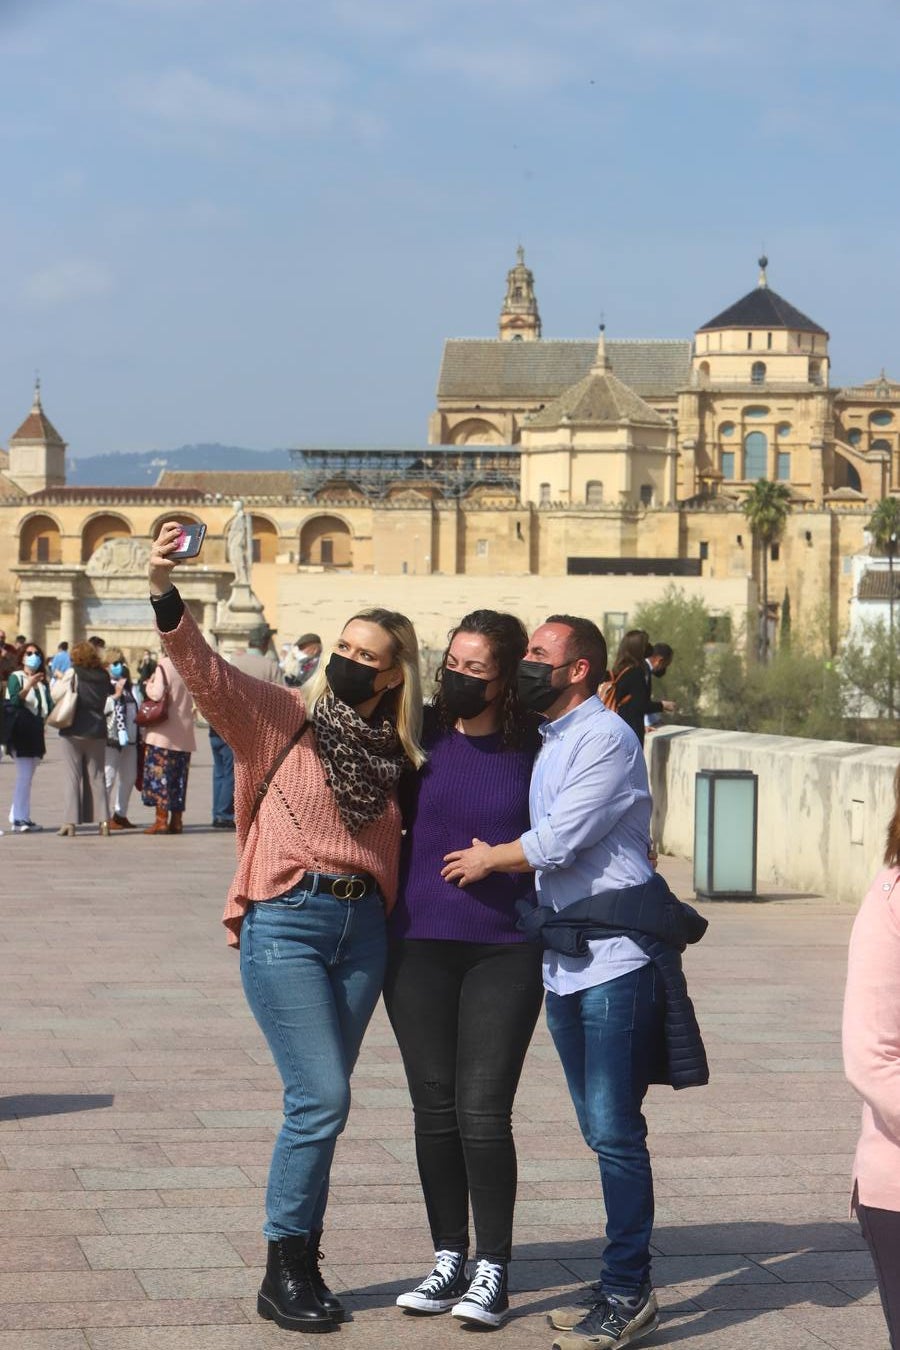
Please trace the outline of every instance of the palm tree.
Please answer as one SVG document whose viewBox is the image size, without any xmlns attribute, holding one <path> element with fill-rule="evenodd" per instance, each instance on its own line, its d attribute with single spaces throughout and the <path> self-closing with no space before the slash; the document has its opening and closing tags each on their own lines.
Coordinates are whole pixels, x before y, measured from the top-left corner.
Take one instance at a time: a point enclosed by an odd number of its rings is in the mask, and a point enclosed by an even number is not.
<svg viewBox="0 0 900 1350">
<path fill-rule="evenodd" d="M 768 661 L 769 649 L 768 586 L 768 562 L 770 546 L 781 538 L 787 516 L 791 509 L 791 495 L 786 485 L 765 479 L 758 479 L 743 501 L 742 508 L 751 528 L 755 546 L 758 550 L 761 563 L 760 571 L 762 595 L 762 629 L 760 637 L 760 657 L 764 664 Z"/>
<path fill-rule="evenodd" d="M 893 718 L 895 714 L 894 702 L 895 666 L 894 633 L 894 614 L 895 602 L 893 576 L 893 564 L 900 532 L 900 500 L 894 497 L 886 497 L 879 501 L 866 527 L 871 536 L 873 549 L 888 556 L 889 584 L 889 634 L 888 689 L 889 717 Z"/>
</svg>

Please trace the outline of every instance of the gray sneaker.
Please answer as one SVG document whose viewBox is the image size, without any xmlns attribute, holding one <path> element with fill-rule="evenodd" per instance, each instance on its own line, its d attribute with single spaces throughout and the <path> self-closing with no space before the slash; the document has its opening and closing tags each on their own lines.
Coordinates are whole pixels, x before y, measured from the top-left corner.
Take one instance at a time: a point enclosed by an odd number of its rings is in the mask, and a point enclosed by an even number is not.
<svg viewBox="0 0 900 1350">
<path fill-rule="evenodd" d="M 550 1310 L 547 1314 L 547 1319 L 551 1327 L 558 1330 L 570 1330 L 583 1320 L 587 1313 L 602 1297 L 602 1288 L 599 1280 L 582 1289 L 573 1304 Z"/>
<path fill-rule="evenodd" d="M 637 1299 L 628 1300 L 612 1295 L 604 1295 L 571 1330 L 566 1330 L 553 1341 L 553 1350 L 616 1350 L 633 1344 L 651 1334 L 659 1325 L 657 1299 L 649 1286 Z"/>
</svg>

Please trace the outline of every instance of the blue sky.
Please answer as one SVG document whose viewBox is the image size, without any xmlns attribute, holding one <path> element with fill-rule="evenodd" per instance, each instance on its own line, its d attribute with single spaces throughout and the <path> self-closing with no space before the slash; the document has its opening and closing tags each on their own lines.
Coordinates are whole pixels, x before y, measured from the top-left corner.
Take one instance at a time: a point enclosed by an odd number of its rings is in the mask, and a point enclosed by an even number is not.
<svg viewBox="0 0 900 1350">
<path fill-rule="evenodd" d="M 611 337 L 682 337 L 756 284 L 756 257 L 765 242 L 771 285 L 831 332 L 834 380 L 844 383 L 900 370 L 900 187 L 895 164 L 900 107 L 895 86 L 900 7 L 891 0 L 628 0 L 0 0 L 0 144 L 5 180 L 0 222 L 3 310 L 0 338 L 0 439 L 10 435 L 28 409 L 34 371 L 41 370 L 45 408 L 76 454 L 159 448 L 206 440 L 248 445 L 424 443 L 445 336 L 493 336 L 506 274 L 520 240 L 534 270 L 546 336 L 591 337 L 602 314 Z"/>
</svg>

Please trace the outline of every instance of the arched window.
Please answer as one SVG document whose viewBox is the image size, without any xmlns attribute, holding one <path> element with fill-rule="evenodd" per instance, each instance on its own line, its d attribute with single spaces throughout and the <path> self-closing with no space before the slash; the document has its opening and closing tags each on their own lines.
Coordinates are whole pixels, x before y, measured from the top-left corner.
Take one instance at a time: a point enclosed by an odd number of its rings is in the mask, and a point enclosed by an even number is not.
<svg viewBox="0 0 900 1350">
<path fill-rule="evenodd" d="M 603 482 L 596 480 L 588 482 L 586 486 L 586 504 L 595 506 L 603 503 Z"/>
<path fill-rule="evenodd" d="M 862 438 L 862 431 L 858 428 L 851 428 L 847 434 L 847 441 L 852 446 L 859 446 Z"/>
<path fill-rule="evenodd" d="M 744 443 L 744 479 L 754 481 L 767 476 L 767 457 L 768 443 L 766 435 L 762 432 L 756 431 L 747 434 Z"/>
<path fill-rule="evenodd" d="M 451 443 L 455 445 L 482 444 L 499 444 L 503 443 L 503 437 L 497 428 L 484 418 L 468 418 L 455 426 L 451 433 Z"/>
<path fill-rule="evenodd" d="M 300 531 L 300 564 L 307 564 L 340 567 L 350 567 L 352 560 L 352 540 L 349 526 L 336 516 L 320 515 L 306 521 Z"/>
<path fill-rule="evenodd" d="M 753 384 L 760 385 L 764 384 L 766 379 L 766 363 L 759 361 L 753 363 L 751 370 L 751 381 Z"/>
<path fill-rule="evenodd" d="M 654 489 L 652 485 L 648 484 L 642 484 L 639 491 L 639 496 L 641 504 L 648 507 L 653 504 Z"/>
<path fill-rule="evenodd" d="M 251 515 L 252 539 L 252 563 L 274 563 L 278 552 L 278 531 L 276 526 L 266 518 L 256 515 Z"/>
<path fill-rule="evenodd" d="M 82 561 L 86 563 L 102 544 L 113 538 L 128 537 L 133 533 L 126 518 L 110 513 L 104 513 L 94 517 L 85 524 L 82 531 Z"/>
<path fill-rule="evenodd" d="M 704 360 L 700 364 L 698 368 L 699 379 L 701 384 L 704 385 L 708 384 L 710 375 L 710 365 L 708 361 Z"/>
<path fill-rule="evenodd" d="M 34 515 L 24 521 L 19 532 L 19 561 L 26 563 L 61 563 L 61 536 L 59 527 L 53 519 L 46 515 Z"/>
<path fill-rule="evenodd" d="M 873 451 L 883 451 L 890 452 L 891 446 L 889 441 L 884 438 L 879 438 L 872 441 L 870 448 Z"/>
</svg>

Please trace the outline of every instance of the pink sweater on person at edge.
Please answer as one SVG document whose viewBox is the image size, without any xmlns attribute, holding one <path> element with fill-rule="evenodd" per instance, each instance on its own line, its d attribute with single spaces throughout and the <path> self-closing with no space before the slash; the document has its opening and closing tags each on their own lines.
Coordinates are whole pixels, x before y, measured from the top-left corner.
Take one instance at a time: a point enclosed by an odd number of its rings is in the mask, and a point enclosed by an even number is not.
<svg viewBox="0 0 900 1350">
<path fill-rule="evenodd" d="M 843 1020 L 843 1054 L 847 1078 L 863 1099 L 862 1128 L 854 1164 L 854 1198 L 867 1207 L 900 1211 L 900 883 L 900 868 L 886 868 L 877 875 L 858 912 L 851 935 Z"/>
<path fill-rule="evenodd" d="M 257 789 L 280 752 L 307 717 L 301 691 L 253 678 L 236 669 L 211 649 L 186 609 L 176 629 L 160 634 L 166 650 L 204 716 L 231 747 L 235 757 L 235 812 L 239 855 L 237 871 L 229 890 L 223 919 L 231 946 L 239 946 L 240 926 L 250 903 L 272 899 L 286 892 L 307 871 L 339 874 L 367 872 L 377 880 L 389 912 L 396 896 L 401 824 L 396 795 L 391 796 L 381 817 L 352 837 L 341 819 L 315 748 L 314 732 L 309 731 L 291 751 L 274 778 L 251 828 L 250 816 Z"/>
</svg>

